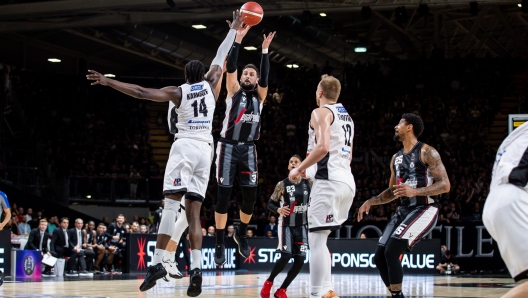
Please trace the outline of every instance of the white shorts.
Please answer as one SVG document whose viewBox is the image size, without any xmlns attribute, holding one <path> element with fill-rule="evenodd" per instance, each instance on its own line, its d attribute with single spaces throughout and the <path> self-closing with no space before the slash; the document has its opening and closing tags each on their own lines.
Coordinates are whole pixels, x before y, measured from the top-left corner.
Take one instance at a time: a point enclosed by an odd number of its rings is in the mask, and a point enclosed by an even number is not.
<svg viewBox="0 0 528 298">
<path fill-rule="evenodd" d="M 188 193 L 196 194 L 204 198 L 207 189 L 212 160 L 214 153 L 212 144 L 187 138 L 179 138 L 172 145 L 165 171 L 163 191 L 164 195 L 180 193 L 184 195 Z"/>
<path fill-rule="evenodd" d="M 516 281 L 528 278 L 528 195 L 527 191 L 511 184 L 503 184 L 491 188 L 490 193 L 485 203 L 483 211 L 483 221 L 486 228 L 490 234 L 497 242 L 501 255 L 507 266 L 510 273 Z"/>
<path fill-rule="evenodd" d="M 354 188 L 347 184 L 339 181 L 321 180 L 316 179 L 312 187 L 310 195 L 310 201 L 308 205 L 308 228 L 310 232 L 325 230 L 337 230 L 348 218 L 349 211 L 352 205 L 355 194 L 355 186 Z"/>
</svg>

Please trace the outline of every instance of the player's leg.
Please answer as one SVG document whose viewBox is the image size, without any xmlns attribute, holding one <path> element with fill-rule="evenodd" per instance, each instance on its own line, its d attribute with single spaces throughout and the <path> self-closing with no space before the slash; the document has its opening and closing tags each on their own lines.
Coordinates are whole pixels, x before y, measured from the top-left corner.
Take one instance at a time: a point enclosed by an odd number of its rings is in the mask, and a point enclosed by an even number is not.
<svg viewBox="0 0 528 298">
<path fill-rule="evenodd" d="M 292 247 L 293 243 L 292 234 L 290 227 L 279 227 L 278 235 L 279 241 L 277 249 L 281 251 L 281 257 L 275 264 L 268 278 L 265 282 L 261 290 L 260 294 L 262 298 L 269 298 L 271 293 L 271 289 L 275 278 L 285 267 L 291 258 L 292 256 Z"/>
<path fill-rule="evenodd" d="M 189 227 L 189 236 L 191 247 L 191 265 L 189 286 L 188 288 L 187 295 L 191 297 L 196 297 L 201 293 L 202 275 L 200 266 L 201 264 L 201 253 L 203 236 L 201 231 L 200 212 L 203 198 L 193 195 L 191 196 L 187 193 L 186 200 L 186 210 Z"/>
<path fill-rule="evenodd" d="M 228 205 L 229 203 L 236 170 L 236 162 L 237 158 L 234 145 L 223 143 L 219 141 L 217 147 L 216 156 L 216 175 L 218 186 L 217 199 L 217 203 L 215 207 L 216 242 L 215 251 L 215 262 L 218 267 L 226 263 L 224 239 L 227 220 Z"/>
<path fill-rule="evenodd" d="M 177 221 L 176 221 L 173 233 L 170 240 L 167 245 L 162 259 L 162 263 L 171 278 L 179 279 L 183 277 L 177 266 L 178 265 L 175 259 L 177 249 L 181 236 L 185 230 L 188 226 L 188 224 L 185 209 L 185 201 L 183 197 L 180 207 L 180 210 Z"/>
<path fill-rule="evenodd" d="M 374 257 L 374 262 L 379 272 L 383 282 L 389 291 L 391 291 L 388 269 L 387 263 L 385 255 L 386 246 L 390 238 L 396 227 L 398 227 L 401 221 L 400 219 L 401 215 L 399 209 L 393 216 L 388 223 L 384 230 L 382 235 L 379 240 L 378 245 Z"/>
<path fill-rule="evenodd" d="M 173 233 L 177 215 L 180 208 L 180 202 L 182 197 L 186 194 L 191 178 L 195 166 L 194 161 L 197 155 L 196 150 L 197 146 L 196 142 L 189 139 L 178 139 L 173 144 L 170 151 L 165 173 L 163 193 L 165 197 L 165 202 L 158 231 L 155 251 L 153 259 L 153 265 L 149 267 L 144 281 L 140 287 L 140 291 L 145 291 L 153 287 L 158 279 L 163 278 L 168 274 L 162 263 L 162 257 L 166 247 Z"/>
<path fill-rule="evenodd" d="M 240 225 L 233 238 L 238 245 L 238 252 L 245 258 L 249 257 L 249 247 L 246 234 L 247 234 L 247 228 L 252 216 L 257 194 L 258 179 L 257 158 L 256 148 L 255 145 L 244 145 L 242 146 L 238 146 L 238 150 L 244 150 L 240 152 L 240 157 L 238 167 L 240 171 L 240 176 L 239 176 L 241 188 L 242 198 L 243 199 L 240 211 Z"/>
<path fill-rule="evenodd" d="M 310 232 L 308 237 L 310 249 L 310 288 L 311 297 L 316 297 L 320 298 L 324 294 L 322 289 L 325 278 L 327 275 L 328 266 L 327 262 L 329 257 L 329 254 L 327 244 L 327 239 L 331 231 L 329 230 L 320 230 L 318 231 Z"/>
<path fill-rule="evenodd" d="M 293 256 L 294 262 L 282 284 L 275 294 L 275 297 L 281 298 L 286 297 L 286 290 L 298 274 L 304 265 L 304 261 L 306 257 L 306 253 L 308 245 L 307 234 L 307 228 L 304 226 L 298 226 L 290 228 L 292 231 L 292 236 L 291 238 L 293 242 L 291 246 L 293 251 Z M 330 259 L 328 263 L 330 266 Z"/>
</svg>

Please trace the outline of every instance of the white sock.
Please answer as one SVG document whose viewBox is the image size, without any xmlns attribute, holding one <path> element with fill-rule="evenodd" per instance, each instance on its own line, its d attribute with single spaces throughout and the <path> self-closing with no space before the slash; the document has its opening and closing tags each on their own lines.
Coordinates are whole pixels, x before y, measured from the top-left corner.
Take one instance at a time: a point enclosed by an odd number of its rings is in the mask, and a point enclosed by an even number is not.
<svg viewBox="0 0 528 298">
<path fill-rule="evenodd" d="M 332 286 L 331 267 L 331 259 L 329 250 L 327 246 L 325 246 L 327 252 L 323 254 L 325 259 L 326 268 L 325 269 L 325 274 L 322 286 L 322 295 L 326 294 L 329 290 L 332 290 Z"/>
<path fill-rule="evenodd" d="M 164 250 L 163 254 L 163 258 L 162 260 L 166 262 L 175 262 L 175 251 L 170 251 Z"/>
<path fill-rule="evenodd" d="M 156 248 L 155 251 L 152 264 L 155 265 L 160 264 L 162 260 L 162 257 L 165 251 L 164 249 L 160 249 Z"/>
<path fill-rule="evenodd" d="M 200 269 L 201 261 L 201 250 L 195 249 L 194 248 L 191 252 L 191 260 L 192 258 L 191 265 L 191 270 L 196 268 Z"/>
<path fill-rule="evenodd" d="M 322 288 L 325 278 L 327 274 L 328 265 L 330 264 L 329 260 L 329 251 L 327 245 L 327 238 L 331 231 L 324 231 L 310 232 L 308 237 L 310 250 L 310 290 L 311 296 L 316 296 L 320 297 L 326 293 L 322 293 Z"/>
</svg>

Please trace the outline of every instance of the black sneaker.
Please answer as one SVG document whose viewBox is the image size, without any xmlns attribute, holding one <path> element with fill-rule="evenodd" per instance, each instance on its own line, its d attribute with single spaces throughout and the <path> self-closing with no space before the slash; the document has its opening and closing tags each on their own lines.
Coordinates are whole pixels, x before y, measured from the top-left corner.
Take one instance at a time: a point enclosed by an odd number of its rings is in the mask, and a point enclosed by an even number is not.
<svg viewBox="0 0 528 298">
<path fill-rule="evenodd" d="M 201 294 L 202 290 L 202 272 L 199 268 L 195 268 L 190 271 L 190 275 L 189 282 L 190 280 L 189 286 L 187 292 L 187 296 L 191 297 L 195 297 Z"/>
<path fill-rule="evenodd" d="M 214 260 L 217 266 L 221 266 L 225 264 L 226 263 L 225 250 L 225 245 L 223 244 L 216 244 L 215 249 Z"/>
<path fill-rule="evenodd" d="M 240 236 L 235 233 L 233 236 L 234 241 L 237 243 L 238 247 L 238 251 L 242 257 L 247 258 L 249 257 L 250 253 L 249 244 L 248 246 L 247 236 Z"/>
<path fill-rule="evenodd" d="M 70 277 L 74 277 L 78 276 L 78 272 L 73 270 L 70 270 L 66 272 L 65 275 L 65 276 Z"/>
<path fill-rule="evenodd" d="M 139 289 L 141 290 L 139 291 L 146 291 L 150 289 L 156 285 L 156 281 L 166 276 L 167 272 L 160 262 L 157 265 L 151 266 L 148 267 L 147 272 L 145 279 L 141 285 Z"/>
</svg>

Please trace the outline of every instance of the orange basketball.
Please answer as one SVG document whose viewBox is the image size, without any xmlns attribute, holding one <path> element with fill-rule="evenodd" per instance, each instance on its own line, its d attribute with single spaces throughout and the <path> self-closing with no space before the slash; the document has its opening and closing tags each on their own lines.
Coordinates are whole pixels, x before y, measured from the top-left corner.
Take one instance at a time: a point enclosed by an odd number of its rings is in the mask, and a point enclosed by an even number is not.
<svg viewBox="0 0 528 298">
<path fill-rule="evenodd" d="M 263 10 L 261 6 L 257 3 L 255 2 L 246 2 L 241 8 L 241 16 L 242 18 L 246 17 L 245 24 L 252 26 L 256 25 L 260 23 L 263 17 Z"/>
</svg>

